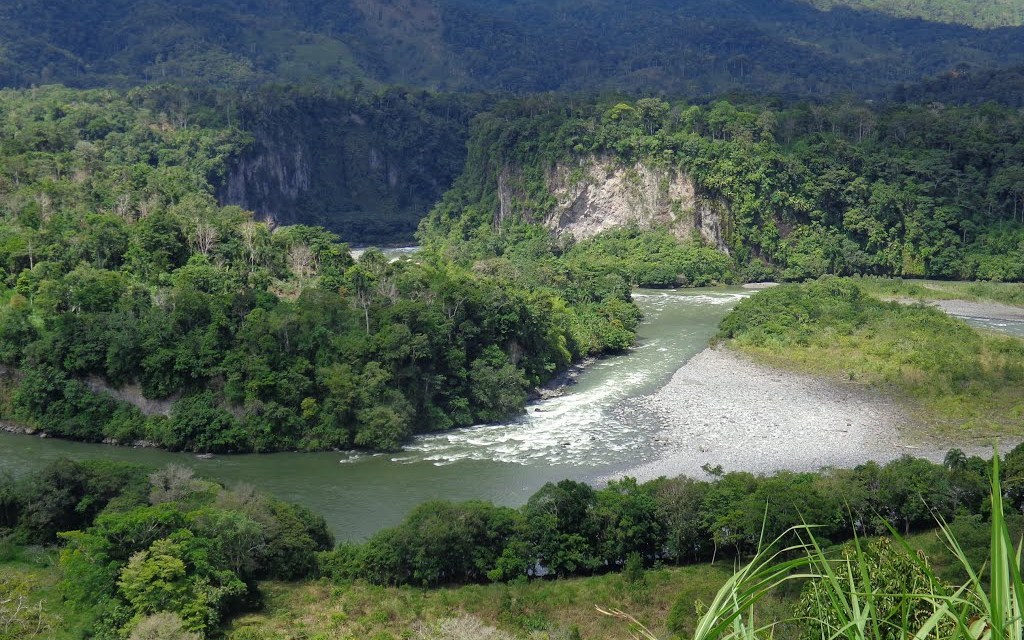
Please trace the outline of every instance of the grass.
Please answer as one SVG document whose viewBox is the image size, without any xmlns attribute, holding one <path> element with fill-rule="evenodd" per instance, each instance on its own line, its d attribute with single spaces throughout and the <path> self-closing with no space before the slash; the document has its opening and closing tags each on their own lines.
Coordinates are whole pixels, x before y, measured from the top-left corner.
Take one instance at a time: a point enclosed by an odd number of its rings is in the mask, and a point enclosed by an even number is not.
<svg viewBox="0 0 1024 640">
<path fill-rule="evenodd" d="M 433 638 L 568 639 L 574 627 L 586 640 L 618 640 L 641 634 L 638 624 L 650 630 L 655 638 L 708 636 L 708 620 L 701 632 L 701 612 L 722 609 L 722 586 L 747 588 L 758 568 L 762 579 L 773 576 L 776 584 L 785 576 L 786 583 L 757 599 L 755 620 L 767 621 L 775 628 L 775 638 L 797 638 L 801 625 L 792 619 L 802 585 L 787 572 L 799 568 L 799 563 L 785 566 L 787 571 L 768 571 L 770 557 L 764 556 L 758 565 L 735 572 L 730 562 L 648 570 L 640 583 L 631 583 L 621 574 L 573 579 L 431 589 L 380 587 L 361 582 L 337 585 L 327 581 L 261 583 L 265 598 L 263 610 L 237 616 L 226 631 L 228 640 L 274 640 L 297 638 L 316 640 Z M 18 638 L 49 638 L 67 640 L 83 637 L 89 619 L 64 609 L 56 586 L 60 577 L 55 552 L 6 546 L 0 548 L 0 579 L 27 585 L 34 601 L 43 603 L 47 625 L 39 636 L 23 635 Z M 941 529 L 908 537 L 905 543 L 914 550 L 922 550 L 939 580 L 960 583 L 969 577 L 957 555 L 952 552 Z M 982 564 L 990 537 L 985 527 L 966 521 L 950 525 L 972 567 Z M 443 624 L 451 635 L 421 635 L 420 629 Z M 626 611 L 630 618 L 600 615 L 595 609 Z M 1013 530 L 1019 533 L 1022 519 L 1018 518 Z M 450 629 L 467 630 L 462 636 Z"/>
<path fill-rule="evenodd" d="M 338 585 L 325 581 L 262 584 L 266 597 L 264 610 L 235 618 L 227 633 L 229 640 L 278 640 L 286 638 L 317 640 L 432 638 L 529 638 L 553 640 L 568 638 L 574 626 L 585 640 L 621 640 L 627 638 L 729 638 L 738 626 L 760 631 L 759 639 L 772 628 L 775 638 L 798 638 L 803 625 L 794 618 L 802 584 L 798 576 L 814 575 L 807 559 L 791 554 L 784 557 L 766 553 L 738 571 L 728 562 L 646 571 L 643 584 L 631 584 L 620 574 L 574 579 L 432 589 L 380 587 L 360 582 Z M 914 558 L 921 550 L 938 582 L 960 582 L 969 576 L 959 555 L 951 549 L 943 528 L 901 539 Z M 967 521 L 947 527 L 962 538 L 961 553 L 974 568 L 987 559 L 988 531 Z M 736 615 L 717 619 L 701 613 L 727 610 L 732 595 L 760 590 L 753 617 L 747 608 L 738 624 Z M 416 629 L 444 621 L 466 628 L 498 629 L 501 635 L 419 635 Z M 838 548 L 818 549 L 824 558 L 836 556 Z M 608 615 L 599 614 L 595 607 L 603 609 Z M 644 636 L 639 624 L 651 634 Z M 1018 521 L 1012 530 L 1021 530 Z"/>
<path fill-rule="evenodd" d="M 665 625 L 674 617 L 677 632 L 692 633 L 698 620 L 697 602 L 709 603 L 734 570 L 730 563 L 647 570 L 639 583 L 629 583 L 621 573 L 585 578 L 430 589 L 382 587 L 360 581 L 338 585 L 325 580 L 290 583 L 268 582 L 260 584 L 265 599 L 262 610 L 237 616 L 227 629 L 226 637 L 235 640 L 278 640 L 300 638 L 308 640 L 389 639 L 420 638 L 417 629 L 447 622 L 453 626 L 501 629 L 503 635 L 456 635 L 452 638 L 568 638 L 575 627 L 586 640 L 618 640 L 625 637 L 623 621 L 597 614 L 595 606 L 625 610 L 664 639 L 671 636 Z M 24 635 L 15 637 L 69 640 L 84 637 L 88 619 L 65 608 L 56 587 L 60 578 L 55 552 L 14 547 L 0 548 L 0 597 L 5 580 L 28 586 L 33 602 L 42 602 L 47 624 L 38 636 Z M 792 593 L 769 594 L 761 604 L 762 610 L 779 617 L 787 616 L 794 601 Z"/>
<path fill-rule="evenodd" d="M 379 639 L 417 637 L 410 633 L 418 624 L 470 617 L 520 638 L 535 633 L 552 638 L 568 637 L 574 626 L 586 640 L 619 640 L 624 629 L 619 621 L 595 614 L 595 605 L 627 610 L 640 621 L 664 636 L 666 618 L 681 593 L 686 600 L 709 602 L 731 573 L 732 566 L 721 563 L 717 566 L 706 565 L 646 571 L 643 583 L 629 583 L 620 573 L 579 579 L 429 589 L 380 587 L 358 582 L 338 586 L 326 581 L 299 583 L 269 583 L 262 585 L 266 595 L 266 610 L 236 618 L 229 631 L 242 637 L 249 629 L 253 638 L 270 639 L 301 637 L 312 639 Z"/>
<path fill-rule="evenodd" d="M 37 638 L 51 640 L 76 640 L 83 637 L 88 619 L 81 614 L 66 610 L 57 588 L 60 577 L 55 551 L 15 546 L 0 538 L 0 638 L 23 640 Z M 18 603 L 26 609 L 17 616 L 19 621 L 7 626 Z"/>
<path fill-rule="evenodd" d="M 723 323 L 722 336 L 731 347 L 769 365 L 874 386 L 904 398 L 923 429 L 961 442 L 968 437 L 987 441 L 996 435 L 1024 435 L 1024 394 L 1019 393 L 1024 380 L 1024 340 L 979 332 L 960 320 L 923 305 L 904 305 L 881 301 L 866 293 L 878 294 L 879 288 L 863 290 L 862 281 L 832 279 L 806 285 L 792 285 L 769 290 L 743 302 Z"/>
<path fill-rule="evenodd" d="M 907 573 L 915 574 L 915 580 L 903 581 L 903 576 L 886 576 L 887 567 L 866 553 L 866 545 L 857 540 L 852 551 L 842 554 L 828 553 L 817 544 L 810 526 L 796 530 L 805 541 L 781 556 L 769 546 L 729 580 L 717 594 L 712 606 L 702 618 L 693 640 L 761 640 L 776 637 L 772 626 L 758 626 L 753 614 L 759 603 L 781 585 L 791 581 L 813 580 L 812 598 L 802 600 L 802 615 L 809 629 L 820 629 L 820 637 L 834 640 L 926 640 L 1015 640 L 1024 637 L 1024 582 L 1021 577 L 1022 543 L 1016 547 L 1005 515 L 996 456 L 991 475 L 991 516 L 988 556 L 982 564 L 973 559 L 950 527 L 940 521 L 940 534 L 946 548 L 968 577 L 960 583 L 949 584 L 936 576 L 927 560 L 893 530 L 892 538 L 904 551 L 903 559 L 914 564 Z M 888 590 L 884 585 L 905 584 L 913 590 Z M 814 631 L 806 637 L 819 637 Z"/>
<path fill-rule="evenodd" d="M 909 298 L 921 301 L 932 300 L 950 300 L 954 299 L 972 301 L 993 302 L 1024 307 L 1024 283 L 966 282 L 924 281 L 869 277 L 855 279 L 856 283 L 869 294 L 882 298 Z"/>
</svg>

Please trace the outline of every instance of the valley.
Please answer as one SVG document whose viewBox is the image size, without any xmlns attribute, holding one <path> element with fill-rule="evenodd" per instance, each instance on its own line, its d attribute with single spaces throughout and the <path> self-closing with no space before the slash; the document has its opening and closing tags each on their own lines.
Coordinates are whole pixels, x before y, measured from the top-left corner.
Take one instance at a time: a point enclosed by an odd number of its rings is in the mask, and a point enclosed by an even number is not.
<svg viewBox="0 0 1024 640">
<path fill-rule="evenodd" d="M 983 456 L 993 445 L 989 437 L 972 435 L 969 443 L 955 436 L 929 437 L 907 407 L 881 390 L 788 373 L 784 370 L 752 366 L 741 356 L 707 348 L 720 322 L 736 303 L 753 292 L 739 287 L 686 290 L 634 290 L 633 297 L 645 315 L 638 329 L 638 344 L 626 354 L 600 359 L 587 366 L 563 394 L 529 404 L 524 415 L 505 423 L 479 426 L 415 438 L 398 453 L 370 454 L 355 451 L 198 457 L 192 454 L 72 442 L 0 432 L 0 467 L 20 475 L 64 457 L 134 462 L 155 468 L 170 464 L 186 465 L 199 475 L 232 485 L 245 484 L 312 509 L 325 517 L 332 532 L 341 540 L 360 540 L 397 523 L 415 506 L 429 500 L 483 500 L 517 506 L 546 482 L 569 478 L 598 484 L 626 474 L 646 481 L 661 476 L 704 476 L 702 465 L 721 465 L 725 470 L 770 473 L 778 470 L 813 471 L 826 466 L 850 467 L 870 460 L 885 462 L 906 453 L 939 461 L 953 446 Z M 1024 322 L 965 316 L 966 321 L 979 328 L 1024 337 Z M 1024 437 L 1017 432 L 999 448 L 1008 450 Z M 401 248 L 392 255 L 408 255 Z"/>
<path fill-rule="evenodd" d="M 247 0 L 21 0 L 0 6 L 0 640 L 591 640 L 946 639 L 1024 638 L 1022 565 L 1014 552 L 1024 521 L 1024 0 L 554 0 L 338 0 L 255 3 Z"/>
</svg>

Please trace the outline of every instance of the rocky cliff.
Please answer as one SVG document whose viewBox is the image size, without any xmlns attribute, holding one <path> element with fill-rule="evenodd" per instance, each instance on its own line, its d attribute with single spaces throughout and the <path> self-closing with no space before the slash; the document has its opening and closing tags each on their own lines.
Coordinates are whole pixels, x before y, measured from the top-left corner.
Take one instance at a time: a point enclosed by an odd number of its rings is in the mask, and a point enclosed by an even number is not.
<svg viewBox="0 0 1024 640">
<path fill-rule="evenodd" d="M 278 224 L 318 224 L 339 233 L 345 241 L 360 243 L 397 243 L 410 241 L 419 222 L 463 169 L 468 112 L 458 104 L 422 104 L 418 95 L 379 96 L 377 103 L 343 97 L 302 97 L 286 104 L 254 107 L 243 126 L 252 134 L 253 142 L 235 161 L 217 189 L 221 203 L 238 205 Z"/>
<path fill-rule="evenodd" d="M 288 220 L 298 217 L 296 211 L 299 201 L 311 188 L 312 169 L 309 149 L 295 140 L 275 140 L 264 132 L 257 140 L 257 144 L 247 153 L 239 158 L 232 168 L 221 190 L 221 200 L 227 204 L 233 204 L 255 212 L 265 219 L 283 218 Z"/>
<path fill-rule="evenodd" d="M 548 172 L 546 179 L 549 188 L 557 203 L 544 217 L 543 223 L 558 234 L 569 234 L 578 239 L 589 238 L 607 229 L 635 224 L 645 227 L 667 227 L 680 239 L 690 238 L 695 231 L 710 245 L 726 251 L 728 209 L 723 203 L 703 196 L 688 176 L 675 170 L 640 162 L 625 166 L 611 157 L 586 157 L 573 164 L 560 164 Z M 499 192 L 503 183 L 499 179 Z"/>
</svg>

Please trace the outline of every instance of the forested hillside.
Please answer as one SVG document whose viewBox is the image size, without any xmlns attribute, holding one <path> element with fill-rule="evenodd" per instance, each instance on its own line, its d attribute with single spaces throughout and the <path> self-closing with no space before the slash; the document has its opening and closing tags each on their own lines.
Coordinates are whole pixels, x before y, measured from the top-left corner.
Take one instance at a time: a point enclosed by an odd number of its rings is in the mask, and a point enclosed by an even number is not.
<svg viewBox="0 0 1024 640">
<path fill-rule="evenodd" d="M 1024 280 L 1024 119 L 1018 111 L 989 104 L 981 107 L 905 106 L 876 107 L 862 102 L 781 106 L 768 101 L 747 103 L 719 101 L 703 106 L 649 99 L 586 105 L 560 98 L 541 97 L 504 104 L 476 120 L 465 173 L 424 223 L 420 233 L 425 243 L 446 245 L 469 256 L 483 255 L 504 241 L 503 229 L 522 224 L 545 224 L 555 228 L 578 213 L 564 201 L 566 181 L 583 197 L 611 177 L 656 194 L 678 226 L 698 228 L 728 250 L 749 278 L 774 276 L 794 280 L 833 274 L 867 274 L 958 279 Z M 706 218 L 717 217 L 709 230 Z"/>
<path fill-rule="evenodd" d="M 260 223 L 240 208 L 216 203 L 213 185 L 250 140 L 248 134 L 197 109 L 182 114 L 161 101 L 161 89 L 127 93 L 51 89 L 0 92 L 0 274 L 0 361 L 4 366 L 1 415 L 58 436 L 84 440 L 146 441 L 170 448 L 209 451 L 258 451 L 341 447 L 394 448 L 413 433 L 499 420 L 522 409 L 528 392 L 575 358 L 630 346 L 638 313 L 621 278 L 524 251 L 519 258 L 467 269 L 430 258 L 391 263 L 378 251 L 367 251 L 356 264 L 342 240 L 324 228 Z"/>
<path fill-rule="evenodd" d="M 819 0 L 806 0 L 814 6 L 826 9 L 837 7 L 848 7 L 876 11 L 898 16 L 915 17 L 933 21 L 969 25 L 988 28 L 1008 26 L 1018 26 L 1024 23 L 1024 2 L 1018 0 Z"/>
<path fill-rule="evenodd" d="M 280 81 L 332 85 L 363 81 L 453 90 L 536 91 L 613 89 L 691 95 L 713 94 L 731 90 L 770 91 L 789 94 L 874 93 L 888 86 L 942 73 L 962 62 L 980 68 L 1003 66 L 1024 60 L 1024 38 L 1018 28 L 988 30 L 901 17 L 910 16 L 981 26 L 1020 24 L 1020 2 L 819 1 L 825 11 L 804 0 L 685 0 L 646 0 L 629 5 L 603 0 L 583 4 L 516 0 L 508 2 L 341 0 L 326 2 L 250 3 L 231 0 L 55 1 L 28 0 L 0 7 L 0 85 L 60 83 L 82 86 L 180 82 L 196 86 L 249 87 Z"/>
<path fill-rule="evenodd" d="M 1024 65 L 997 69 L 978 69 L 968 65 L 958 65 L 952 69 L 935 77 L 920 82 L 901 86 L 891 92 L 890 97 L 898 102 L 921 104 L 938 103 L 950 105 L 981 104 L 988 102 L 996 102 L 1007 106 L 1021 108 L 1024 104 Z"/>
<path fill-rule="evenodd" d="M 203 176 L 221 204 L 235 204 L 274 224 L 314 224 L 342 234 L 350 243 L 409 243 L 419 221 L 462 171 L 469 120 L 490 102 L 486 97 L 396 89 L 325 90 L 308 87 L 268 87 L 252 91 L 201 89 L 168 85 L 152 85 L 129 92 L 77 93 L 50 87 L 32 91 L 38 113 L 29 114 L 31 135 L 54 136 L 49 145 L 69 144 L 66 138 L 84 124 L 62 115 L 62 101 L 92 103 L 88 117 L 95 119 L 81 135 L 91 144 L 110 133 L 101 127 L 144 108 L 163 130 L 217 129 L 231 134 L 233 143 L 215 154 L 216 168 Z M 17 127 L 25 126 L 26 115 L 9 109 L 0 115 L 12 138 Z M 34 163 L 21 146 L 9 149 L 22 157 L 8 159 L 17 182 L 19 166 Z M 113 197 L 142 198 L 123 182 L 112 187 Z M 121 146 L 132 147 L 132 139 L 118 141 Z M 40 171 L 38 165 L 30 167 L 36 177 Z M 61 196 L 70 203 L 76 194 Z M 114 112 L 103 114 L 109 104 Z M 58 180 L 68 178 L 57 171 Z"/>
</svg>

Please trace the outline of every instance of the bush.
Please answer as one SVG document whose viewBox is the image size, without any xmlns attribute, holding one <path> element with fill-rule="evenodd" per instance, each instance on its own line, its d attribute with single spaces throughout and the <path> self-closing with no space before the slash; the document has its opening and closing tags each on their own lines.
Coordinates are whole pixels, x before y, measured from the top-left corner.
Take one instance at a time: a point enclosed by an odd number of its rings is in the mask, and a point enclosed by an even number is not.
<svg viewBox="0 0 1024 640">
<path fill-rule="evenodd" d="M 165 611 L 154 614 L 141 619 L 135 626 L 128 637 L 128 640 L 202 640 L 200 634 L 186 630 L 183 621 L 177 614 Z"/>
</svg>

